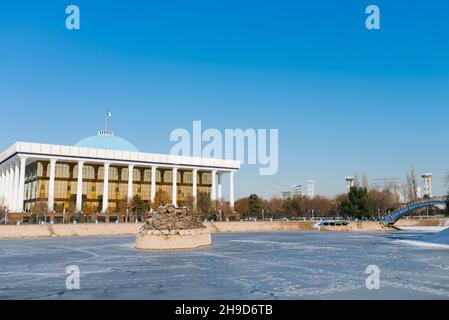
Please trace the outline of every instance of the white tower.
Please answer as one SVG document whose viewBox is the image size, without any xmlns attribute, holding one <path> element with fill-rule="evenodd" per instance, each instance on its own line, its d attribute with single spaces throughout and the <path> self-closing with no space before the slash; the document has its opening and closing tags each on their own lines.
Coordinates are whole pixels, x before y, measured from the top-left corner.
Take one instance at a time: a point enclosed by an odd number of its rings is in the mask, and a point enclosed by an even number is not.
<svg viewBox="0 0 449 320">
<path fill-rule="evenodd" d="M 306 183 L 306 195 L 311 198 L 313 198 L 315 194 L 315 180 L 307 180 Z"/>
<path fill-rule="evenodd" d="M 345 177 L 346 183 L 346 192 L 349 193 L 350 189 L 350 188 L 354 186 L 354 182 L 355 178 L 352 176 L 348 176 L 350 177 Z"/>
<path fill-rule="evenodd" d="M 422 177 L 424 184 L 423 196 L 433 197 L 432 196 L 432 173 L 426 173 L 422 175 Z"/>
</svg>

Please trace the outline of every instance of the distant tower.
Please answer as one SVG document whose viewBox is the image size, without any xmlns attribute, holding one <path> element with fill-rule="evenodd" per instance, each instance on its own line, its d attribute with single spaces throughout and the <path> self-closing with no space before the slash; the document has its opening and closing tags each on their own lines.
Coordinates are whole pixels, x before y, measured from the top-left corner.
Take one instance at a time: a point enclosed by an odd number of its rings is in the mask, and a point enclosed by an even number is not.
<svg viewBox="0 0 449 320">
<path fill-rule="evenodd" d="M 350 189 L 350 188 L 354 186 L 355 178 L 352 176 L 348 176 L 350 177 L 345 177 L 346 183 L 346 192 L 349 193 Z"/>
<path fill-rule="evenodd" d="M 432 173 L 426 173 L 421 176 L 423 180 L 424 184 L 423 196 L 433 197 L 432 196 Z"/>
<path fill-rule="evenodd" d="M 307 180 L 306 183 L 306 195 L 311 198 L 313 198 L 315 194 L 315 180 Z"/>
</svg>

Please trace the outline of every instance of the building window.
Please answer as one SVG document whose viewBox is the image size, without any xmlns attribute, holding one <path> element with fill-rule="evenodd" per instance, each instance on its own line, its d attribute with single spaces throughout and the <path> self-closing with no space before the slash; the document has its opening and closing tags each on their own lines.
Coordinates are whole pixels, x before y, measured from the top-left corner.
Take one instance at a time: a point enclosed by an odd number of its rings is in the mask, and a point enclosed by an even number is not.
<svg viewBox="0 0 449 320">
<path fill-rule="evenodd" d="M 134 168 L 133 173 L 133 181 L 141 181 L 141 173 L 140 169 L 138 169 Z"/>
<path fill-rule="evenodd" d="M 185 171 L 187 172 L 184 172 L 183 177 L 182 183 L 183 181 L 183 183 L 187 183 L 192 184 L 193 182 L 193 172 L 189 171 Z"/>
</svg>

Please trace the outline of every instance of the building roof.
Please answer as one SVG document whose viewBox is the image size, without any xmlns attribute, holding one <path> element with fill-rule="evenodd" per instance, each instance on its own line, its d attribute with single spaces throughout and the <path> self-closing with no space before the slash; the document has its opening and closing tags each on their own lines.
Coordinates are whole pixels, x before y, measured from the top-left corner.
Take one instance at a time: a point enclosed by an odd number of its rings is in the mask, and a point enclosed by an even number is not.
<svg viewBox="0 0 449 320">
<path fill-rule="evenodd" d="M 76 143 L 74 146 L 79 147 L 91 148 L 111 150 L 115 150 L 133 152 L 139 152 L 139 150 L 132 144 L 128 141 L 120 137 L 116 136 L 110 131 L 100 131 L 97 135 L 91 136 L 84 139 Z"/>
<path fill-rule="evenodd" d="M 182 168 L 213 169 L 220 171 L 238 171 L 240 168 L 240 161 L 211 158 L 194 157 L 180 156 L 168 154 L 159 154 L 129 151 L 113 150 L 100 148 L 73 146 L 55 145 L 24 142 L 17 142 L 0 153 L 0 165 L 15 157 L 23 155 L 32 159 L 46 159 L 55 158 L 70 161 L 75 161 L 84 160 L 92 163 L 96 162 L 100 163 L 111 162 L 115 164 L 127 164 L 131 163 L 137 165 L 155 165 L 168 168 L 175 167 Z"/>
</svg>

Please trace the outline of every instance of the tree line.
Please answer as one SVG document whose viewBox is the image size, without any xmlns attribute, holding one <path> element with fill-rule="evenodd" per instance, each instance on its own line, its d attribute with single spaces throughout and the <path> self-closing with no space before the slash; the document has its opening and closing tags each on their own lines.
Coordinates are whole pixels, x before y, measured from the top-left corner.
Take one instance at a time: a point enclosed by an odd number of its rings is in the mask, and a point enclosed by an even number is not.
<svg viewBox="0 0 449 320">
<path fill-rule="evenodd" d="M 390 189 L 378 190 L 356 185 L 346 194 L 341 194 L 331 198 L 319 195 L 314 197 L 300 196 L 284 199 L 276 196 L 270 199 L 264 199 L 255 194 L 237 200 L 232 211 L 228 201 L 212 201 L 209 193 L 199 192 L 196 200 L 193 196 L 189 196 L 183 201 L 179 201 L 179 205 L 187 208 L 204 219 L 223 220 L 227 217 L 250 219 L 256 218 L 263 219 L 268 219 L 312 217 L 344 217 L 359 218 L 380 216 L 393 210 L 398 204 Z M 152 210 L 156 210 L 159 206 L 171 203 L 171 197 L 166 191 L 158 190 L 154 201 L 145 201 L 137 194 L 130 200 L 126 199 L 118 200 L 116 208 L 108 210 L 111 213 L 126 213 L 135 217 L 143 218 Z M 49 214 L 46 202 L 37 202 L 30 211 L 45 216 Z M 83 213 L 101 212 L 102 199 L 99 198 L 95 209 L 84 207 Z M 75 213 L 76 199 L 71 199 L 67 212 L 78 215 L 81 213 Z M 61 212 L 65 211 L 62 205 L 55 204 L 55 212 Z M 6 206 L 0 206 L 0 212 L 3 216 L 7 210 Z M 445 212 L 449 216 L 449 197 Z M 449 188 L 449 174 L 445 183 Z"/>
<path fill-rule="evenodd" d="M 395 209 L 396 204 L 393 194 L 388 190 L 369 190 L 364 187 L 353 186 L 350 190 L 348 194 L 340 194 L 333 198 L 318 195 L 314 197 L 302 196 L 297 196 L 290 198 L 283 199 L 279 197 L 274 197 L 268 200 L 260 198 L 258 195 L 253 194 L 246 198 L 242 198 L 236 201 L 235 206 L 235 210 L 240 213 L 245 218 L 289 218 L 312 217 L 351 217 L 355 218 L 372 217 L 384 214 L 389 210 Z"/>
</svg>

